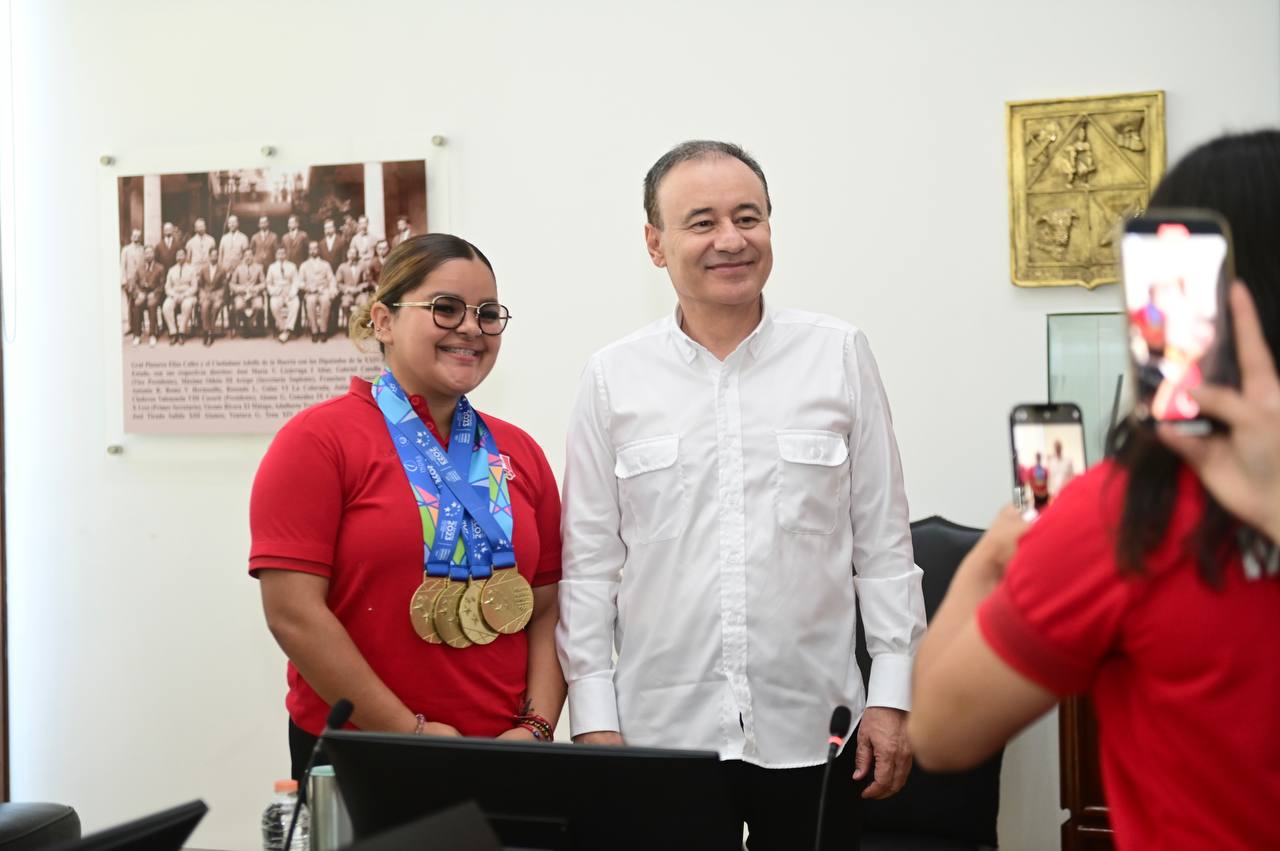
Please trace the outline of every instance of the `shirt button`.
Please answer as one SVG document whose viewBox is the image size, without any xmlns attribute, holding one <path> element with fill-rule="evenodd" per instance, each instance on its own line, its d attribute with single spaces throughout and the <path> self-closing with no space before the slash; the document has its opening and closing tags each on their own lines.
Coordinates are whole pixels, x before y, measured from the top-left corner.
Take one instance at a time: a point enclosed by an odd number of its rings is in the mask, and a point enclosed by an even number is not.
<svg viewBox="0 0 1280 851">
<path fill-rule="evenodd" d="M 416 395 L 412 395 L 409 399 L 412 406 L 417 407 L 421 406 L 423 400 L 421 396 Z"/>
</svg>

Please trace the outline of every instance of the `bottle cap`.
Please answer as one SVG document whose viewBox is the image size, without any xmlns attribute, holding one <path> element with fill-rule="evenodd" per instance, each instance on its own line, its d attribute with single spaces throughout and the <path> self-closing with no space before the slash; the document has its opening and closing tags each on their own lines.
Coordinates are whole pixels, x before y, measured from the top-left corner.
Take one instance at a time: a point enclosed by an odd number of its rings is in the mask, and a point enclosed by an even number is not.
<svg viewBox="0 0 1280 851">
<path fill-rule="evenodd" d="M 275 781 L 274 788 L 275 793 L 296 793 L 298 789 L 298 784 L 296 780 L 290 779 L 284 779 Z"/>
</svg>

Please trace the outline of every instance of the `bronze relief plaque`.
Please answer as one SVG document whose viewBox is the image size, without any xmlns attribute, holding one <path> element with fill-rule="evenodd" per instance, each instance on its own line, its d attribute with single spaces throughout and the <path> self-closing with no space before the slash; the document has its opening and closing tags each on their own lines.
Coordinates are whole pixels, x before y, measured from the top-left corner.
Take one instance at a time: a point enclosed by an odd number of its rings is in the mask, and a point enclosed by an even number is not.
<svg viewBox="0 0 1280 851">
<path fill-rule="evenodd" d="M 1078 285 L 1090 288 L 1118 281 L 1118 227 L 1123 220 L 1145 210 L 1151 191 L 1165 170 L 1164 100 L 1162 91 L 1123 95 L 1007 103 L 1006 110 L 1010 191 L 1011 277 L 1015 285 L 1028 287 Z"/>
</svg>

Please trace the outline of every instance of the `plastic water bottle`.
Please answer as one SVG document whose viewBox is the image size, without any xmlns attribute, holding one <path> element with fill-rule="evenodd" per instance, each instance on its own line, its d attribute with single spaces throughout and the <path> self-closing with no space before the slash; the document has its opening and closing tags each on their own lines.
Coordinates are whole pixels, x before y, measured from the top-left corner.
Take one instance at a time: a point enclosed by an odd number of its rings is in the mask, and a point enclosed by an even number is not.
<svg viewBox="0 0 1280 851">
<path fill-rule="evenodd" d="M 295 808 L 299 807 L 297 792 L 298 788 L 297 780 L 277 780 L 274 787 L 275 796 L 264 812 L 262 820 L 263 843 L 264 851 L 308 851 L 310 829 L 308 812 L 305 805 L 301 805 L 290 848 L 286 849 L 284 845 Z"/>
</svg>

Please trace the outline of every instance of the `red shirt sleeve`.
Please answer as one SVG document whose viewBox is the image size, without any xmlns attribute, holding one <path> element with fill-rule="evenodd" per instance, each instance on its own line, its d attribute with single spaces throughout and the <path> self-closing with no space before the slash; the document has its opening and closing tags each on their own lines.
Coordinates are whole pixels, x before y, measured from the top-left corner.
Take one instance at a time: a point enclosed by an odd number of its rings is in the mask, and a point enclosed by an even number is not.
<svg viewBox="0 0 1280 851">
<path fill-rule="evenodd" d="M 1120 575 L 1114 556 L 1114 526 L 1123 492 L 1123 480 L 1110 465 L 1102 465 L 1071 483 L 1024 536 L 999 588 L 978 608 L 978 629 L 998 656 L 1021 674 L 1059 695 L 1088 690 L 1100 665 L 1118 641 L 1122 621 L 1133 600 L 1135 579 Z"/>
<path fill-rule="evenodd" d="M 335 445 L 308 426 L 307 416 L 288 422 L 275 437 L 260 465 L 253 485 L 250 501 L 251 544 L 249 570 L 251 575 L 264 568 L 298 570 L 326 577 L 330 576 L 343 502 L 341 471 Z"/>
</svg>

